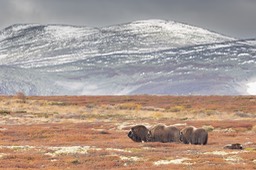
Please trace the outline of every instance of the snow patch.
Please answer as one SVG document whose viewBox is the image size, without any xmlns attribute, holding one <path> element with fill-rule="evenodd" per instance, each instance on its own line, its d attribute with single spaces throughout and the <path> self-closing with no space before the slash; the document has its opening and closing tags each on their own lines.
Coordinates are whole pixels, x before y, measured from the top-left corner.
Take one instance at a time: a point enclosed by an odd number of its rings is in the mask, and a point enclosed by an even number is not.
<svg viewBox="0 0 256 170">
<path fill-rule="evenodd" d="M 73 82 L 56 81 L 55 84 L 62 87 L 71 90 L 69 89 L 75 90 L 79 90 L 81 91 L 85 85 L 86 84 L 84 84 L 81 82 L 77 82 L 73 81 Z"/>
<path fill-rule="evenodd" d="M 247 90 L 248 94 L 252 95 L 256 95 L 256 82 L 250 82 L 252 83 L 248 83 L 247 86 Z"/>
<path fill-rule="evenodd" d="M 127 150 L 115 148 L 108 148 L 105 150 L 110 151 L 114 151 L 121 152 L 130 153 L 132 152 Z"/>
<path fill-rule="evenodd" d="M 218 155 L 223 156 L 228 155 L 241 153 L 238 151 L 229 152 L 221 151 L 214 151 L 212 152 L 206 152 L 203 154 L 210 155 L 208 154 L 214 155 Z"/>
<path fill-rule="evenodd" d="M 154 162 L 154 165 L 158 166 L 161 165 L 176 164 L 191 165 L 194 163 L 185 162 L 183 161 L 188 161 L 192 159 L 186 158 L 179 158 L 181 159 L 167 160 L 161 160 Z"/>
<path fill-rule="evenodd" d="M 47 149 L 54 151 L 52 152 L 47 152 L 45 155 L 53 156 L 54 157 L 58 155 L 76 154 L 87 154 L 89 149 L 99 150 L 99 149 L 91 147 L 92 146 L 70 146 L 68 147 L 48 147 Z"/>
<path fill-rule="evenodd" d="M 39 24 L 15 24 L 17 25 L 13 25 L 11 28 L 13 32 L 18 32 L 18 31 L 27 29 L 32 27 L 39 26 Z"/>
<path fill-rule="evenodd" d="M 0 60 L 3 59 L 7 58 L 7 54 L 0 54 Z M 1 39 L 0 38 L 0 40 L 1 40 Z"/>
<path fill-rule="evenodd" d="M 0 158 L 2 158 L 8 154 L 0 153 Z"/>
<path fill-rule="evenodd" d="M 6 38 L 5 37 L 3 34 L 3 33 L 0 32 L 0 41 L 1 41 Z"/>
<path fill-rule="evenodd" d="M 238 54 L 238 57 L 250 57 L 250 54 L 246 53 L 242 53 Z"/>
<path fill-rule="evenodd" d="M 231 156 L 230 156 L 224 159 L 229 163 L 232 164 L 237 164 L 242 162 L 240 161 L 244 160 L 242 158 L 235 155 Z"/>
<path fill-rule="evenodd" d="M 131 28 L 132 32 L 136 32 L 134 33 L 141 32 L 152 33 L 159 32 L 166 33 L 163 35 L 171 35 L 173 40 L 179 40 L 179 43 L 184 44 L 185 44 L 189 41 L 193 42 L 193 44 L 195 44 L 206 43 L 210 41 L 213 42 L 226 41 L 235 39 L 228 37 L 209 31 L 205 29 L 185 24 L 173 21 L 158 20 L 154 20 L 150 19 L 152 20 L 144 20 L 132 22 L 132 23 L 128 25 Z"/>
<path fill-rule="evenodd" d="M 33 146 L 25 145 L 23 146 L 0 146 L 0 148 L 3 148 L 15 150 L 22 150 L 20 151 L 24 150 L 28 150 L 36 148 Z"/>
<path fill-rule="evenodd" d="M 89 29 L 84 27 L 66 26 L 60 25 L 50 25 L 45 28 L 45 31 L 51 35 L 53 37 L 58 40 L 75 39 L 80 39 L 81 37 L 81 35 L 86 35 L 90 33 L 91 30 L 93 34 L 93 29 Z"/>
<path fill-rule="evenodd" d="M 138 161 L 142 159 L 140 158 L 135 156 L 129 157 L 124 156 L 120 156 L 121 161 L 122 160 L 133 161 Z"/>
</svg>

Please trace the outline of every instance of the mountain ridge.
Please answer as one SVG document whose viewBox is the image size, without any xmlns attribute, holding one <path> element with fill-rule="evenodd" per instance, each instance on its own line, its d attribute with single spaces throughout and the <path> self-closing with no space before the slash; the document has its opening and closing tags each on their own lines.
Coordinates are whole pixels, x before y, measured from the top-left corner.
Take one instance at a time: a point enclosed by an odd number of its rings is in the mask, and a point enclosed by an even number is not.
<svg viewBox="0 0 256 170">
<path fill-rule="evenodd" d="M 99 28 L 53 24 L 49 25 L 32 24 L 14 25 L 0 31 L 0 65 L 5 66 L 0 73 L 0 84 L 4 84 L 5 90 L 0 89 L 0 93 L 7 94 L 13 94 L 18 91 L 23 91 L 29 95 L 108 95 L 131 94 L 141 94 L 206 95 L 218 94 L 223 95 L 235 95 L 248 94 L 248 83 L 255 82 L 256 44 L 256 39 L 241 40 L 225 36 L 200 28 L 172 21 L 158 20 L 145 20 Z M 18 69 L 11 74 L 19 74 L 20 70 L 28 76 L 18 78 L 5 71 L 9 66 Z M 19 84 L 15 88 L 12 82 Z"/>
</svg>

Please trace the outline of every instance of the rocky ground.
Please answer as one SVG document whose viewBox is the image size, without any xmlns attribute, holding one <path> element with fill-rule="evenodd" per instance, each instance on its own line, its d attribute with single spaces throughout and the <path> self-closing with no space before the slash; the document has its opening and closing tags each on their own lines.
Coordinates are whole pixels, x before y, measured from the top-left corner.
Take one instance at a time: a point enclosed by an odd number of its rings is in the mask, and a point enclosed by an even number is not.
<svg viewBox="0 0 256 170">
<path fill-rule="evenodd" d="M 181 97 L 169 96 L 100 96 L 96 97 L 82 96 L 34 97 L 18 96 L 0 96 L 0 169 L 175 169 L 256 169 L 256 97 L 250 96 L 210 96 L 206 97 L 200 96 Z M 203 127 L 209 131 L 209 137 L 208 144 L 204 146 L 188 145 L 177 143 L 135 143 L 126 136 L 132 126 L 142 124 L 149 127 L 158 123 L 174 124 L 181 129 L 189 124 L 198 127 Z M 243 145 L 244 150 L 231 150 L 223 148 L 226 144 L 239 143 Z"/>
</svg>

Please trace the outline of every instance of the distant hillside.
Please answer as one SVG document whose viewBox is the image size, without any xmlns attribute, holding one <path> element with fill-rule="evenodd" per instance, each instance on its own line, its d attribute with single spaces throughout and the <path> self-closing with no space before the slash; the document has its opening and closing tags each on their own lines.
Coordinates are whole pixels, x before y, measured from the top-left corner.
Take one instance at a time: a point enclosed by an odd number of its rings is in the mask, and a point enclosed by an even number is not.
<svg viewBox="0 0 256 170">
<path fill-rule="evenodd" d="M 0 94 L 13 94 L 20 90 L 28 95 L 104 95 L 109 94 L 113 95 L 126 94 L 163 94 L 186 95 L 194 94 L 205 95 L 217 94 L 224 95 L 254 94 L 254 84 L 248 84 L 256 82 L 256 39 L 242 40 L 224 36 L 204 29 L 172 21 L 154 20 L 146 20 L 99 28 L 83 27 L 60 25 L 18 24 L 8 27 L 0 31 Z"/>
</svg>

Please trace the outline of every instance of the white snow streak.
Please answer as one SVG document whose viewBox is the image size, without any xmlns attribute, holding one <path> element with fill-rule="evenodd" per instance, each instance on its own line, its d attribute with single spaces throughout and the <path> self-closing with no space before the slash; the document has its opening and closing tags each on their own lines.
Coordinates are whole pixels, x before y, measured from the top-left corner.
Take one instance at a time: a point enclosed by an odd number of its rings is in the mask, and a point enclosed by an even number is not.
<svg viewBox="0 0 256 170">
<path fill-rule="evenodd" d="M 247 92 L 251 95 L 256 95 L 256 82 L 250 82 L 252 83 L 248 83 L 247 86 Z"/>
</svg>

